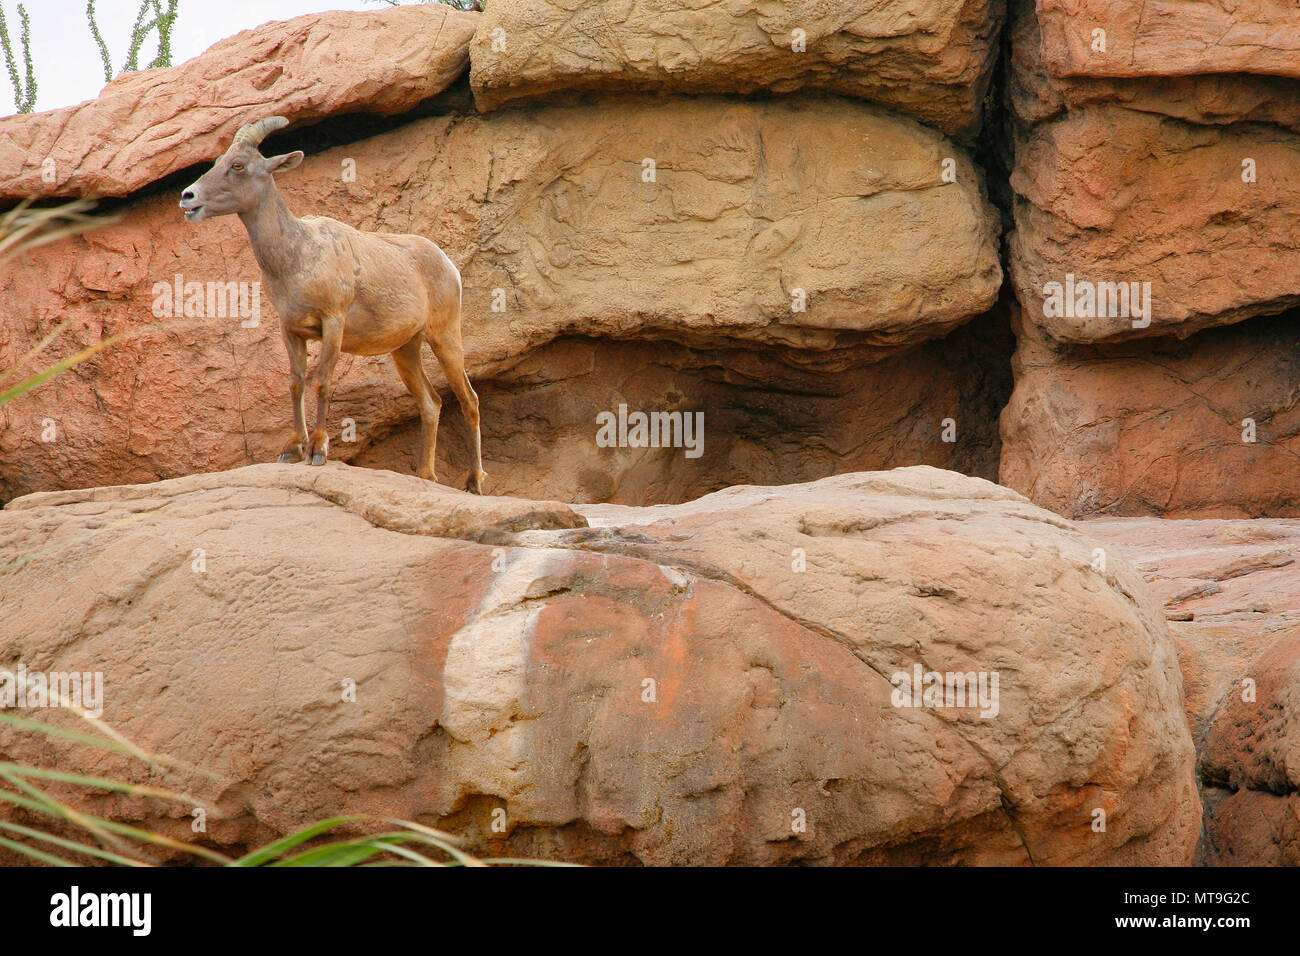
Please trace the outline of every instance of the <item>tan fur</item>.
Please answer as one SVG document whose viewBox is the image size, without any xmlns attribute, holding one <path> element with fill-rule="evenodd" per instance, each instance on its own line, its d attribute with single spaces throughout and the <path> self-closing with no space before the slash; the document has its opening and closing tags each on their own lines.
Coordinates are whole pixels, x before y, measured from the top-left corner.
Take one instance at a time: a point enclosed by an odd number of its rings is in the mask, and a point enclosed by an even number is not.
<svg viewBox="0 0 1300 956">
<path fill-rule="evenodd" d="M 258 147 L 267 134 L 288 124 L 279 116 L 241 127 L 230 148 L 207 173 L 183 193 L 181 205 L 189 222 L 234 212 L 244 222 L 263 277 L 264 289 L 280 315 L 282 335 L 290 358 L 294 432 L 280 459 L 322 465 L 329 453 L 326 425 L 333 372 L 340 352 L 362 355 L 390 354 L 398 373 L 420 409 L 422 438 L 418 475 L 435 481 L 435 449 L 441 401 L 422 366 L 421 344 L 427 341 L 441 364 L 470 429 L 474 459 L 468 488 L 481 494 L 483 479 L 478 399 L 465 372 L 461 327 L 461 278 L 455 265 L 435 244 L 422 236 L 363 232 L 328 217 L 293 217 L 275 185 L 272 173 L 294 168 L 304 159 L 301 152 L 263 158 Z M 313 431 L 307 433 L 304 402 L 308 388 L 317 396 Z M 307 373 L 307 341 L 314 339 L 322 341 L 319 362 Z"/>
</svg>

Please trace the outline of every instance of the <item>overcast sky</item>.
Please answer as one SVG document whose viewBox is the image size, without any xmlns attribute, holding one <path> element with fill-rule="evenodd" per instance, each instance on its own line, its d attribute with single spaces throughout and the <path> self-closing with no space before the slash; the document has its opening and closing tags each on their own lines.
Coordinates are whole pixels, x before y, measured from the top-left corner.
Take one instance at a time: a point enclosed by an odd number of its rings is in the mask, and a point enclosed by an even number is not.
<svg viewBox="0 0 1300 956">
<path fill-rule="evenodd" d="M 32 57 L 37 88 L 36 110 L 49 110 L 96 97 L 105 83 L 101 58 L 90 33 L 86 13 L 86 0 L 23 0 L 31 22 Z M 180 0 L 172 39 L 173 65 L 181 64 L 223 38 L 269 21 L 288 19 L 298 15 L 332 9 L 381 11 L 387 4 L 357 0 Z M 96 0 L 96 21 L 110 52 L 114 72 L 121 71 L 140 0 Z M 16 110 L 7 69 L 0 68 L 0 116 Z M 19 22 L 16 0 L 1 0 L 12 42 L 18 47 Z M 143 47 L 139 62 L 144 67 L 157 53 L 153 38 Z"/>
</svg>

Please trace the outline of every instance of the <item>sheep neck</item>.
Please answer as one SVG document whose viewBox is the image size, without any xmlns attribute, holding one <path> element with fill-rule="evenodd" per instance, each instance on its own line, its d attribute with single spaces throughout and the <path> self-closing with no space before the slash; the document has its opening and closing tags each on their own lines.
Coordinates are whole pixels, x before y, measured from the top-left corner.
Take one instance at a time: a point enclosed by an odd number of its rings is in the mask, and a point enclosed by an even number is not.
<svg viewBox="0 0 1300 956">
<path fill-rule="evenodd" d="M 274 185 L 270 194 L 250 212 L 238 214 L 246 228 L 255 257 L 262 271 L 277 276 L 284 276 L 297 271 L 300 261 L 301 240 L 304 233 L 301 221 L 295 218 Z"/>
</svg>

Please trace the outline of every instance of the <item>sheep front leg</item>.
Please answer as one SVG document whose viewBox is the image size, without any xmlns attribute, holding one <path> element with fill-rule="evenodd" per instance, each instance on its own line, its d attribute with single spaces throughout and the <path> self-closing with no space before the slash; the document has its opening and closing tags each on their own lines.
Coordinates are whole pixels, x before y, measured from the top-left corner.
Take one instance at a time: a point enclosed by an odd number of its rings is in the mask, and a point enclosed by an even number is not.
<svg viewBox="0 0 1300 956">
<path fill-rule="evenodd" d="M 282 337 L 289 355 L 291 372 L 290 389 L 294 420 L 294 435 L 285 446 L 279 458 L 280 462 L 302 462 L 307 456 L 307 435 L 304 404 L 307 357 L 307 348 L 305 340 L 290 333 L 282 327 Z"/>
<path fill-rule="evenodd" d="M 343 320 L 338 318 L 324 318 L 322 322 L 322 347 L 318 363 L 310 379 L 315 390 L 317 402 L 314 426 L 308 441 L 308 460 L 311 465 L 323 465 L 327 459 L 329 439 L 326 428 L 334 369 L 340 354 L 343 332 Z"/>
</svg>

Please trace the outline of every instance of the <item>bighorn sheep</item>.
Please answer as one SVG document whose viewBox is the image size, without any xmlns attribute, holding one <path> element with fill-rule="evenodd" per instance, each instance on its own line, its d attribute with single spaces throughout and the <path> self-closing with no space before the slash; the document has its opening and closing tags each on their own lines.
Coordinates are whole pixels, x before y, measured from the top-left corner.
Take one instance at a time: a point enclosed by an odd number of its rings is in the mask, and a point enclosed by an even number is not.
<svg viewBox="0 0 1300 956">
<path fill-rule="evenodd" d="M 241 127 L 226 153 L 182 195 L 180 206 L 188 222 L 235 213 L 245 225 L 270 298 L 280 316 L 282 337 L 289 354 L 295 431 L 279 459 L 323 465 L 328 455 L 327 419 L 334 368 L 340 352 L 362 355 L 391 354 L 396 370 L 420 408 L 422 442 L 417 474 L 435 481 L 435 450 L 441 402 L 422 365 L 421 346 L 426 340 L 439 360 L 471 431 L 474 462 L 467 488 L 481 494 L 486 473 L 482 470 L 479 401 L 465 372 L 461 328 L 461 279 L 455 264 L 431 241 L 421 236 L 362 232 L 328 217 L 294 217 L 279 192 L 271 174 L 296 168 L 305 157 L 301 150 L 266 158 L 258 146 L 271 133 L 288 125 L 286 118 L 275 115 Z M 317 404 L 313 432 L 306 432 L 304 401 L 306 385 L 315 389 Z M 318 364 L 309 376 L 306 369 L 308 339 L 322 340 Z"/>
</svg>

